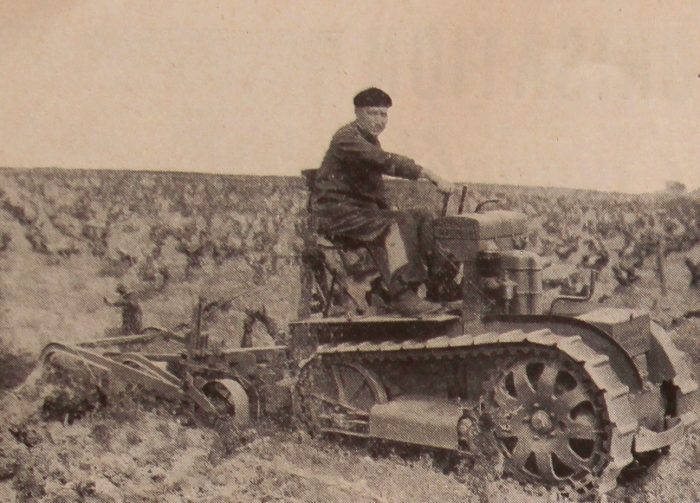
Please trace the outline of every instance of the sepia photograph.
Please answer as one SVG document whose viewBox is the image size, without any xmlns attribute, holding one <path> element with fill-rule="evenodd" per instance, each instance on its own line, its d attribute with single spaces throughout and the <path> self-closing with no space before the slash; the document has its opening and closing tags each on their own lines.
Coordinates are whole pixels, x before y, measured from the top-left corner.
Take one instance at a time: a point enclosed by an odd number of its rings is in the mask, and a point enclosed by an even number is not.
<svg viewBox="0 0 700 503">
<path fill-rule="evenodd" d="M 611 502 L 686 503 L 700 501 L 700 7 L 698 1 L 410 0 L 200 0 L 0 0 L 0 503 L 277 503 Z"/>
</svg>

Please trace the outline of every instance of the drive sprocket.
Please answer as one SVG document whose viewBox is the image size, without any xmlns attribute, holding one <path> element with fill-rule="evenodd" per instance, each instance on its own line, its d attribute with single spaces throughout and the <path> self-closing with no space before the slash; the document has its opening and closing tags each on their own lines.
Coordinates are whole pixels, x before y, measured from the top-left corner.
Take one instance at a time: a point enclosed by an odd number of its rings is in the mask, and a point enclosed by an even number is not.
<svg viewBox="0 0 700 503">
<path fill-rule="evenodd" d="M 532 349 L 511 357 L 487 387 L 484 397 L 484 411 L 490 419 L 493 434 L 505 456 L 505 471 L 518 480 L 551 486 L 575 488 L 581 496 L 580 482 L 599 476 L 607 464 L 612 427 L 608 420 L 601 392 L 590 378 L 583 366 L 556 350 Z"/>
</svg>

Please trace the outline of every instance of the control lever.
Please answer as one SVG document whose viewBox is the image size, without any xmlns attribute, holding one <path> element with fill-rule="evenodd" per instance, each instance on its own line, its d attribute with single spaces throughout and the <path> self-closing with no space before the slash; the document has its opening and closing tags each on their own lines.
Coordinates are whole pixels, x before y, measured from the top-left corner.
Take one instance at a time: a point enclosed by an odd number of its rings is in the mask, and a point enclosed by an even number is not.
<svg viewBox="0 0 700 503">
<path fill-rule="evenodd" d="M 464 205 L 467 193 L 467 186 L 462 186 L 460 201 L 457 213 L 458 215 L 463 213 Z M 443 193 L 442 209 L 441 216 L 447 216 L 448 205 L 450 198 L 452 194 L 450 193 Z"/>
<path fill-rule="evenodd" d="M 466 199 L 467 189 L 466 185 L 465 184 L 462 188 L 459 206 L 458 210 L 458 214 L 462 214 L 463 212 L 465 200 Z"/>
<path fill-rule="evenodd" d="M 447 212 L 449 200 L 451 196 L 451 192 L 446 192 L 442 194 L 443 196 L 442 207 L 441 216 L 443 217 L 447 216 Z"/>
</svg>

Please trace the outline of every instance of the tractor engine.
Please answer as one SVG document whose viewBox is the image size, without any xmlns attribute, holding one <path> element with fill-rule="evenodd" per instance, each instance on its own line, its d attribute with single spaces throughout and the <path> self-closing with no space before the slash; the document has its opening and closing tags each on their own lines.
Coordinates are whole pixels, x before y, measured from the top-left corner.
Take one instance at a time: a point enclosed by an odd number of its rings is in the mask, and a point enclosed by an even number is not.
<svg viewBox="0 0 700 503">
<path fill-rule="evenodd" d="M 527 219 L 524 214 L 512 211 L 496 210 L 482 213 L 469 213 L 438 218 L 435 222 L 435 237 L 438 244 L 462 264 L 462 287 L 466 314 L 475 320 L 481 314 L 542 314 L 542 268 L 539 255 L 525 250 L 527 231 Z"/>
</svg>

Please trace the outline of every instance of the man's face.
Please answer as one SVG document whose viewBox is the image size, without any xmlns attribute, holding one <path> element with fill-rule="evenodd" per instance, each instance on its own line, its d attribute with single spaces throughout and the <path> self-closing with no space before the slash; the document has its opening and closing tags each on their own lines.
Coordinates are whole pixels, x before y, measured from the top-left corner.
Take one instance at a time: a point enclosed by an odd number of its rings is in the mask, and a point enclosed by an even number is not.
<svg viewBox="0 0 700 503">
<path fill-rule="evenodd" d="M 357 107 L 355 110 L 357 122 L 361 129 L 374 136 L 378 136 L 385 128 L 388 120 L 388 107 Z"/>
</svg>

